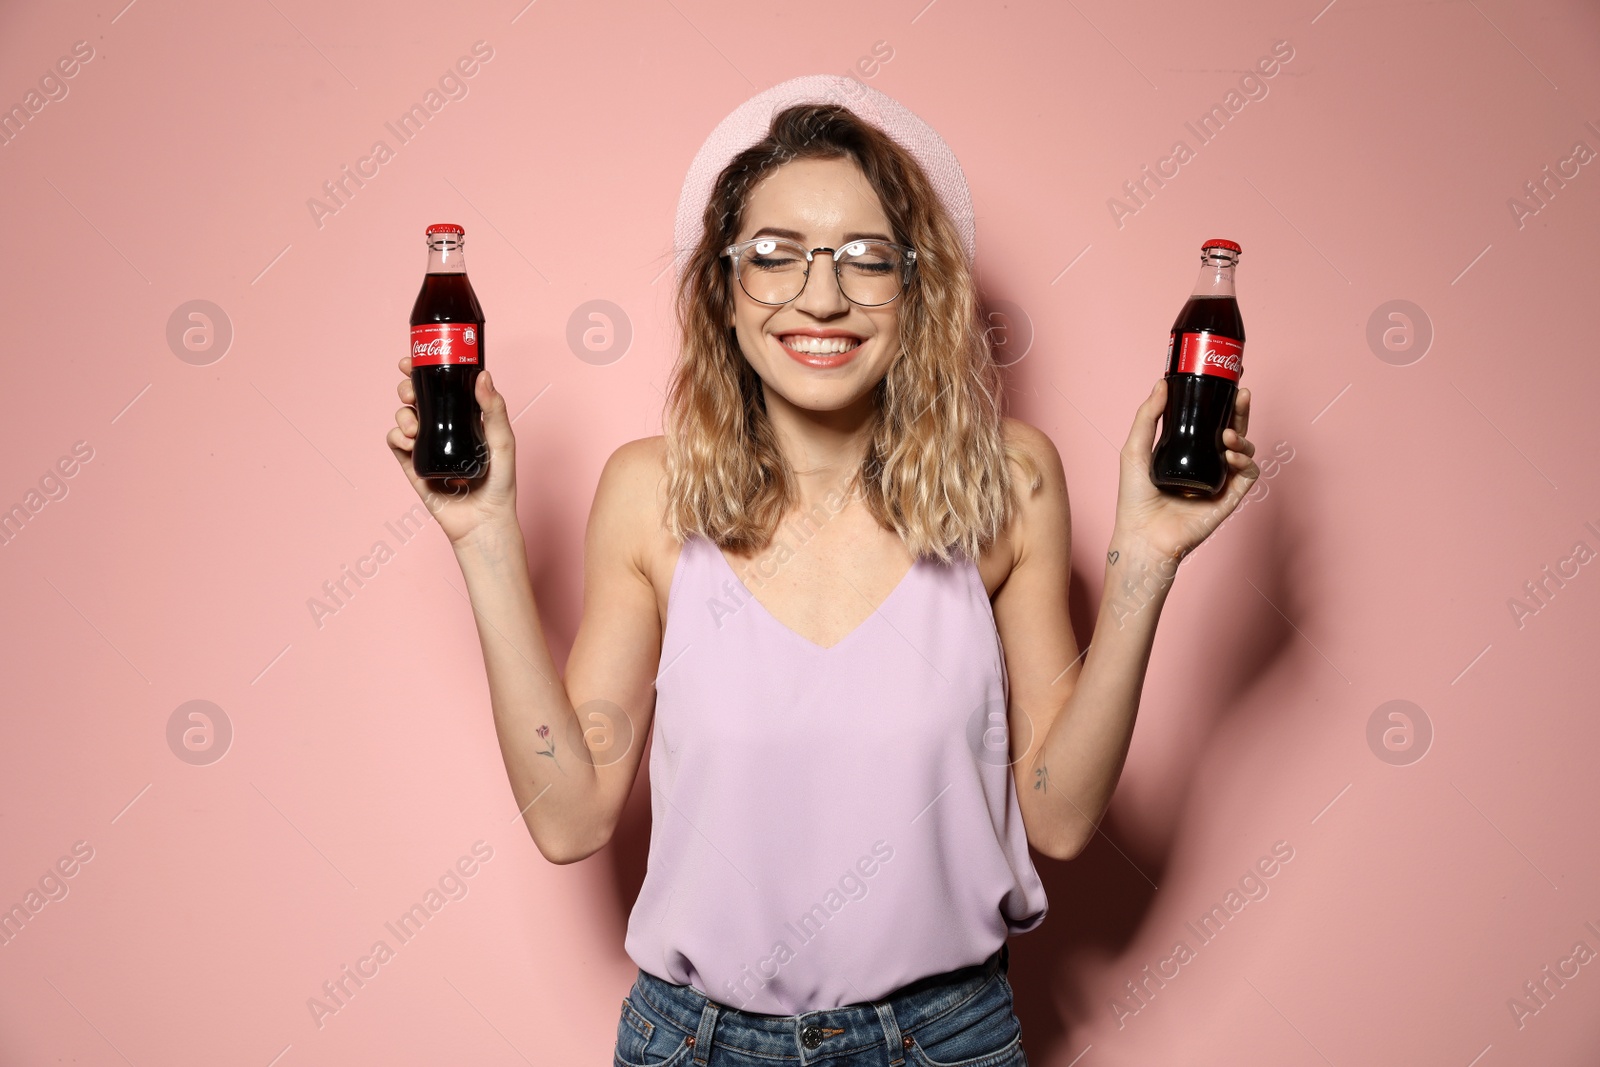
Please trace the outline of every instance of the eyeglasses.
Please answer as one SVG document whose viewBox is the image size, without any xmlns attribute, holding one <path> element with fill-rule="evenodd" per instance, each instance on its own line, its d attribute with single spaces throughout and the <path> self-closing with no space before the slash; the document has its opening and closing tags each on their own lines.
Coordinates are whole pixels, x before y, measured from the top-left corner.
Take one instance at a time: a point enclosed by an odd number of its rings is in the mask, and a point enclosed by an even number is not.
<svg viewBox="0 0 1600 1067">
<path fill-rule="evenodd" d="M 821 247 L 809 250 L 791 240 L 763 236 L 728 246 L 721 254 L 730 258 L 741 288 L 752 300 L 769 305 L 783 305 L 797 298 L 805 288 L 815 253 L 829 253 L 841 291 L 851 302 L 864 307 L 882 306 L 899 297 L 911 279 L 918 253 L 907 246 L 879 240 L 857 240 L 836 249 Z"/>
</svg>

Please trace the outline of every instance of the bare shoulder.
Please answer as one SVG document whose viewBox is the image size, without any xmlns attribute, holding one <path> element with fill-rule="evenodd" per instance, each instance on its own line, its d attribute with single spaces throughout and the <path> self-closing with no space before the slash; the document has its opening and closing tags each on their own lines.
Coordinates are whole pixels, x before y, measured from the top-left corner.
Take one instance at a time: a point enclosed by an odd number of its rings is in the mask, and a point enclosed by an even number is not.
<svg viewBox="0 0 1600 1067">
<path fill-rule="evenodd" d="M 1033 464 L 1038 475 L 1048 482 L 1052 474 L 1061 474 L 1062 468 L 1058 450 L 1049 436 L 1042 430 L 1020 419 L 1006 415 L 1002 420 L 1003 440 L 1008 452 L 1019 453 Z M 1024 471 L 1024 485 L 1031 484 L 1035 480 L 1033 471 L 1028 471 L 1023 463 L 1018 463 L 1014 454 L 1011 461 Z"/>
<path fill-rule="evenodd" d="M 1018 506 L 1010 526 L 1010 538 L 1015 546 L 1015 561 L 1020 563 L 1043 546 L 1057 547 L 1070 544 L 1070 509 L 1063 464 L 1057 447 L 1045 431 L 1010 416 L 1003 418 L 1003 437 L 1013 475 L 1014 497 Z"/>
<path fill-rule="evenodd" d="M 594 519 L 603 518 L 625 524 L 633 544 L 643 546 L 652 530 L 659 529 L 663 503 L 666 449 L 664 436 L 658 435 L 629 441 L 616 448 L 608 458 L 601 472 L 596 492 Z"/>
<path fill-rule="evenodd" d="M 608 459 L 602 474 L 602 484 L 609 478 L 635 490 L 658 481 L 665 472 L 666 442 L 663 434 L 627 441 L 616 448 Z"/>
<path fill-rule="evenodd" d="M 590 541 L 609 545 L 614 552 L 624 555 L 639 575 L 654 584 L 664 560 L 664 551 L 673 544 L 664 527 L 666 445 L 664 436 L 657 435 L 629 441 L 617 447 L 608 458 L 600 475 L 590 519 Z"/>
<path fill-rule="evenodd" d="M 1018 501 L 1024 510 L 1048 501 L 1059 495 L 1063 500 L 1066 495 L 1064 469 L 1058 450 L 1050 437 L 1043 431 L 1019 419 L 1007 416 L 1002 421 L 1003 439 L 1013 471 Z"/>
</svg>

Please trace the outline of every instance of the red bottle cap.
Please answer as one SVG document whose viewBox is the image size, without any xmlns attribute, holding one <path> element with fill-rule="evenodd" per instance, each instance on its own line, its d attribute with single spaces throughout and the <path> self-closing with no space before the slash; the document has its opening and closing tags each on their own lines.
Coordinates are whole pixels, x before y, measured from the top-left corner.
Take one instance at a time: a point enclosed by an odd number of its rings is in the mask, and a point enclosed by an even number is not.
<svg viewBox="0 0 1600 1067">
<path fill-rule="evenodd" d="M 1210 239 L 1203 243 L 1201 247 L 1202 252 L 1210 248 L 1219 247 L 1229 250 L 1236 254 L 1241 254 L 1241 246 L 1232 241 L 1224 239 Z"/>
<path fill-rule="evenodd" d="M 464 235 L 464 229 L 460 225 L 447 223 L 429 225 L 425 232 L 425 236 L 430 236 L 436 233 L 451 233 L 459 235 Z"/>
</svg>

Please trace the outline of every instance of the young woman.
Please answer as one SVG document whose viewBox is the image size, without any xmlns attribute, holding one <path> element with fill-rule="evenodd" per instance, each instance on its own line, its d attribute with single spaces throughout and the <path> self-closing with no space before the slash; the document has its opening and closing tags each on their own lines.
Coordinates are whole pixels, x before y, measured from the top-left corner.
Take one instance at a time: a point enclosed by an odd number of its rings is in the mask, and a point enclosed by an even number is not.
<svg viewBox="0 0 1600 1067">
<path fill-rule="evenodd" d="M 664 435 L 623 444 L 603 468 L 586 533 L 583 615 L 564 677 L 550 655 L 532 593 L 516 507 L 515 450 L 504 399 L 484 372 L 476 388 L 491 452 L 487 477 L 440 493 L 410 472 L 416 413 L 402 406 L 387 441 L 454 546 L 477 620 L 498 734 L 513 793 L 540 853 L 557 864 L 589 857 L 611 839 L 651 733 L 652 834 L 647 875 L 629 922 L 625 947 L 640 969 L 619 1016 L 615 1063 L 642 1065 L 922 1064 L 997 1067 L 1026 1063 L 1012 1006 L 1006 938 L 1042 923 L 1047 903 L 1028 849 L 1066 861 L 1094 835 L 1124 764 L 1158 617 L 1177 562 L 1232 512 L 1258 475 L 1246 429 L 1250 394 L 1241 388 L 1226 442 L 1231 476 L 1215 501 L 1166 497 L 1151 485 L 1148 469 L 1164 382 L 1138 406 L 1126 443 L 1095 641 L 1082 657 L 1069 622 L 1070 519 L 1061 459 L 1043 432 L 1002 414 L 997 373 L 977 308 L 965 187 L 944 143 L 889 98 L 853 83 L 851 107 L 824 102 L 843 79 L 809 78 L 776 87 L 741 109 L 746 133 L 719 142 L 709 189 L 685 197 L 692 226 L 677 287 L 682 346 L 668 391 Z M 413 404 L 407 357 L 398 395 Z"/>
</svg>

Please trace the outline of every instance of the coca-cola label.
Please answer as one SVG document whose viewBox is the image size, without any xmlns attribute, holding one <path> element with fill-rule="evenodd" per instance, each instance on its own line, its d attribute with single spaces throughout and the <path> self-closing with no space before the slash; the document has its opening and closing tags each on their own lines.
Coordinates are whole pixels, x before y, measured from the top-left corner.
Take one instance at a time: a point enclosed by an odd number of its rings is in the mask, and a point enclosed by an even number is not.
<svg viewBox="0 0 1600 1067">
<path fill-rule="evenodd" d="M 1169 373 L 1184 373 L 1200 375 L 1212 375 L 1238 381 L 1242 373 L 1243 341 L 1208 332 L 1186 332 L 1169 340 Z M 1177 351 L 1175 364 L 1171 354 L 1174 343 Z"/>
<path fill-rule="evenodd" d="M 472 323 L 431 323 L 411 327 L 411 358 L 413 367 L 466 364 L 475 365 L 480 364 L 479 327 Z"/>
</svg>

